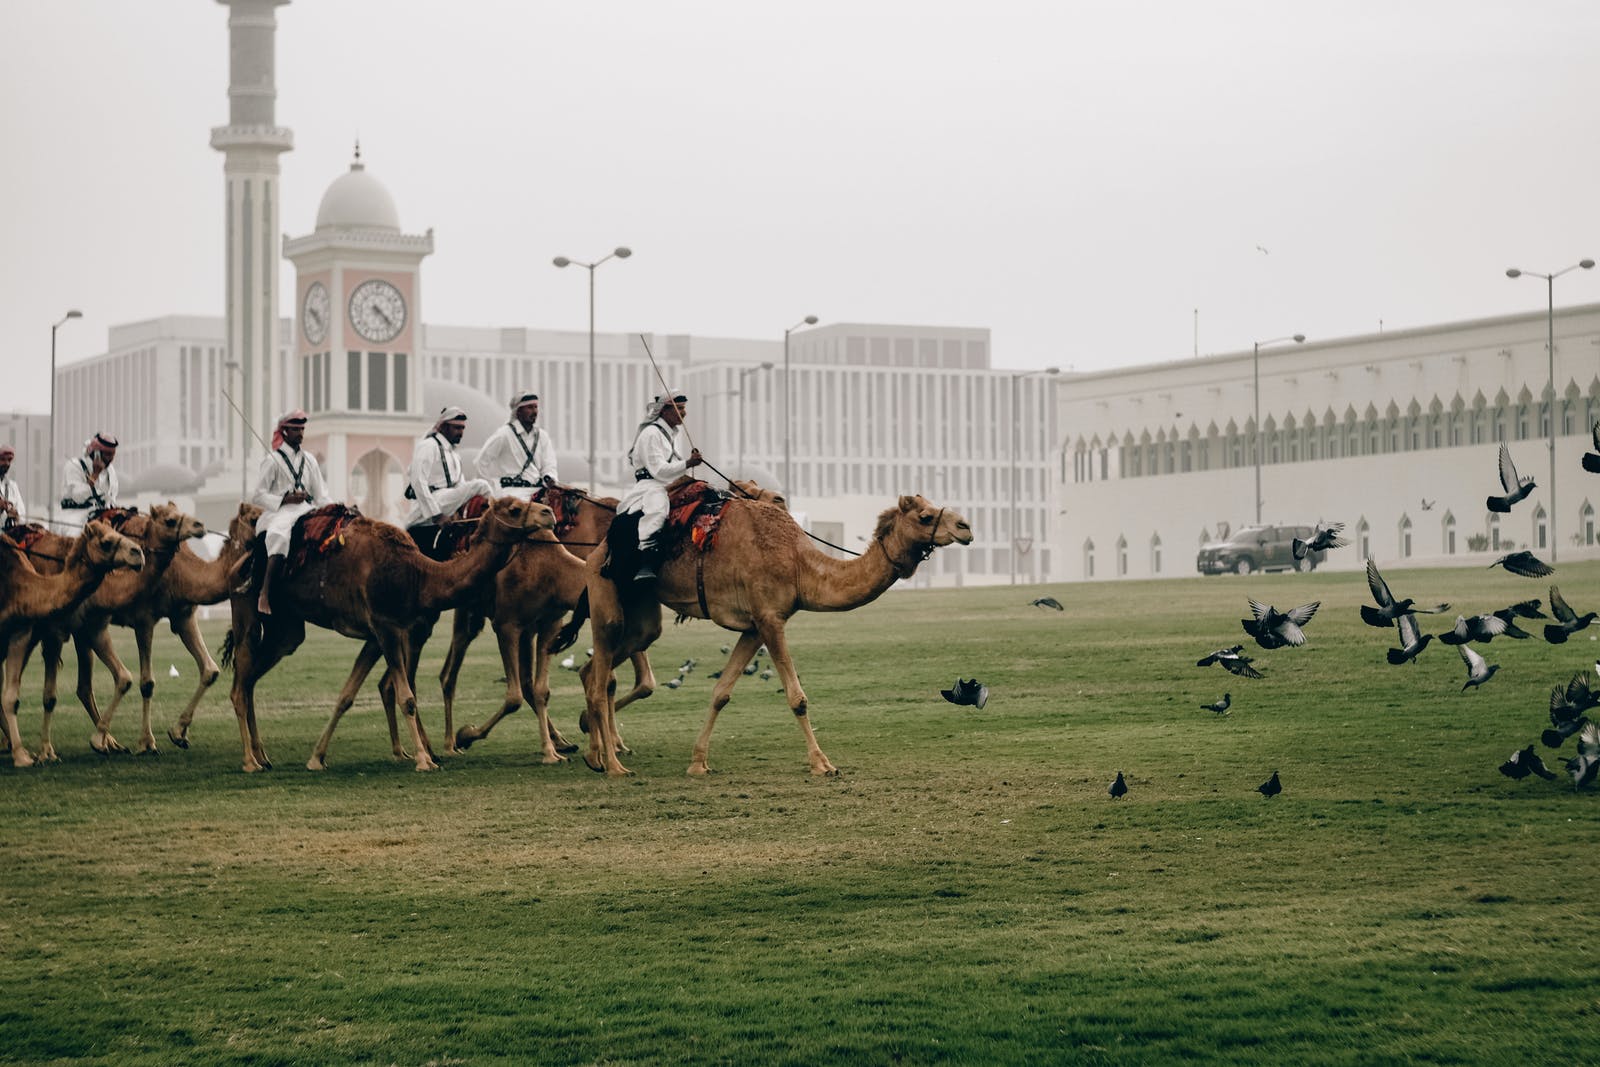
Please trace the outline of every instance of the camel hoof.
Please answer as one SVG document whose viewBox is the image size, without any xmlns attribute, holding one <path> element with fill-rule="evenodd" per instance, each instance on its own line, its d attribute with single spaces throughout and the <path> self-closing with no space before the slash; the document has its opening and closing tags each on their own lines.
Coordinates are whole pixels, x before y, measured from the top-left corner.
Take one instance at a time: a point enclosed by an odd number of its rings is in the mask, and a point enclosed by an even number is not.
<svg viewBox="0 0 1600 1067">
<path fill-rule="evenodd" d="M 306 763 L 306 769 L 310 771 L 319 772 L 326 770 L 326 762 L 314 756 Z"/>
<path fill-rule="evenodd" d="M 552 742 L 556 751 L 563 754 L 571 754 L 577 752 L 580 746 L 577 743 L 566 740 L 562 735 L 557 734 L 552 738 Z"/>
<path fill-rule="evenodd" d="M 616 749 L 618 755 L 633 755 L 633 750 L 624 743 L 619 740 Z"/>
<path fill-rule="evenodd" d="M 541 760 L 542 764 L 547 765 L 553 765 L 568 762 L 567 757 L 554 753 L 546 753 Z"/>
<path fill-rule="evenodd" d="M 476 726 L 466 726 L 456 733 L 454 745 L 456 751 L 464 751 L 482 737 L 480 728 Z"/>
<path fill-rule="evenodd" d="M 185 733 L 176 732 L 174 728 L 169 727 L 167 734 L 170 741 L 178 748 L 185 749 L 189 749 L 189 741 Z"/>
<path fill-rule="evenodd" d="M 141 744 L 139 748 L 135 751 L 135 756 L 154 756 L 159 757 L 160 752 L 157 746 L 153 741 Z"/>
<path fill-rule="evenodd" d="M 840 773 L 836 767 L 829 763 L 820 768 L 811 768 L 814 775 L 826 777 L 837 777 Z"/>
<path fill-rule="evenodd" d="M 36 762 L 43 763 L 56 763 L 60 762 L 60 758 L 57 753 L 52 744 L 47 743 L 41 747 L 36 756 Z M 30 763 L 35 761 L 30 759 Z"/>
<path fill-rule="evenodd" d="M 16 768 L 25 768 L 32 767 L 35 761 L 25 749 L 17 748 L 12 751 L 13 763 Z"/>
<path fill-rule="evenodd" d="M 258 773 L 267 769 L 255 761 L 249 761 L 242 764 L 242 771 L 245 773 Z"/>
<path fill-rule="evenodd" d="M 693 763 L 687 768 L 686 775 L 693 777 L 702 777 L 707 776 L 710 772 L 708 766 L 703 763 Z"/>
<path fill-rule="evenodd" d="M 634 775 L 634 772 L 617 762 L 613 768 L 607 770 L 607 776 L 613 778 L 630 777 Z"/>
<path fill-rule="evenodd" d="M 582 759 L 589 768 L 597 773 L 605 773 L 607 769 L 604 761 L 600 760 L 589 752 L 585 752 Z"/>
<path fill-rule="evenodd" d="M 125 754 L 129 750 L 109 734 L 102 734 L 91 738 L 91 747 L 101 755 L 109 755 L 115 753 Z"/>
<path fill-rule="evenodd" d="M 439 764 L 429 759 L 427 762 L 420 761 L 415 764 L 415 772 L 431 772 L 440 770 Z"/>
</svg>

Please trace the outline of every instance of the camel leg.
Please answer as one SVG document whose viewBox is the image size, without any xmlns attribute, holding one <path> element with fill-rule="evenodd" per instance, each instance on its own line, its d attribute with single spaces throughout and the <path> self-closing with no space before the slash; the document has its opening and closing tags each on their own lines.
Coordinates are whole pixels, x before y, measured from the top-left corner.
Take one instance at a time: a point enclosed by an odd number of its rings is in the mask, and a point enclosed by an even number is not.
<svg viewBox="0 0 1600 1067">
<path fill-rule="evenodd" d="M 241 769 L 246 773 L 254 773 L 272 768 L 260 740 L 254 705 L 254 691 L 256 683 L 269 667 L 272 659 L 270 650 L 252 645 L 250 635 L 257 628 L 252 603 L 251 610 L 242 618 L 237 607 L 232 634 L 234 640 L 233 651 L 234 678 L 229 695 L 240 731 L 243 756 Z"/>
<path fill-rule="evenodd" d="M 151 708 L 154 685 L 152 650 L 154 621 L 133 627 L 140 661 L 140 689 L 142 706 L 140 739 L 134 751 L 141 755 L 158 755 L 159 751 L 154 739 L 151 718 Z"/>
<path fill-rule="evenodd" d="M 25 628 L 22 632 L 13 636 L 7 646 L 4 666 L 3 681 L 0 685 L 0 713 L 14 766 L 20 768 L 31 767 L 35 760 L 23 744 L 17 716 L 20 697 L 21 679 L 32 636 L 31 630 Z"/>
<path fill-rule="evenodd" d="M 43 762 L 59 761 L 52 742 L 53 715 L 58 703 L 59 670 L 62 661 L 64 645 L 57 634 L 46 634 L 40 640 L 42 665 L 44 674 L 41 709 L 41 747 L 36 757 Z"/>
<path fill-rule="evenodd" d="M 630 773 L 618 762 L 610 724 L 610 705 L 614 695 L 615 681 L 612 670 L 602 665 L 611 663 L 611 656 L 603 655 L 597 639 L 595 653 L 578 672 L 584 685 L 589 739 L 588 749 L 584 754 L 585 763 L 594 771 L 616 776 Z"/>
<path fill-rule="evenodd" d="M 760 632 L 783 685 L 787 700 L 805 739 L 810 773 L 817 775 L 833 776 L 839 773 L 819 747 L 809 720 L 807 699 L 799 680 L 787 644 L 786 635 L 782 621 L 766 621 L 761 626 Z"/>
<path fill-rule="evenodd" d="M 629 692 L 617 700 L 616 705 L 618 712 L 635 701 L 650 697 L 657 686 L 647 653 L 642 651 L 634 654 L 631 658 L 631 663 L 634 673 L 634 686 Z"/>
<path fill-rule="evenodd" d="M 579 745 L 567 740 L 549 719 L 551 645 L 560 627 L 560 617 L 549 622 L 538 634 L 524 633 L 520 652 L 524 697 L 542 717 L 541 729 L 547 749 L 563 756 L 578 751 Z"/>
<path fill-rule="evenodd" d="M 329 722 L 320 736 L 306 765 L 308 770 L 319 771 L 326 769 L 326 755 L 334 731 L 344 713 L 349 710 L 371 671 L 381 656 L 381 652 L 375 642 L 369 640 L 363 644 L 350 673 L 339 694 Z"/>
<path fill-rule="evenodd" d="M 394 699 L 407 718 L 416 747 L 415 769 L 420 772 L 436 770 L 440 768 L 432 755 L 426 735 L 420 724 L 415 693 L 410 680 L 409 671 L 411 663 L 408 634 L 402 631 L 397 633 L 383 634 L 379 637 L 389 669 L 389 675 L 394 688 Z"/>
<path fill-rule="evenodd" d="M 741 634 L 719 676 L 714 687 L 707 719 L 695 743 L 687 773 L 692 776 L 703 776 L 709 773 L 707 761 L 710 737 L 720 711 L 729 702 L 733 688 L 742 675 L 743 669 L 752 659 L 761 643 L 760 636 L 752 629 Z"/>
<path fill-rule="evenodd" d="M 445 656 L 439 675 L 443 702 L 447 754 L 456 754 L 482 738 L 488 732 L 470 725 L 464 725 L 458 734 L 453 728 L 453 705 L 460 672 L 466 652 L 476 634 L 469 611 L 458 609 L 454 614 L 451 644 Z"/>
<path fill-rule="evenodd" d="M 118 657 L 112 644 L 108 626 L 102 626 L 98 633 L 87 639 L 81 634 L 74 634 L 74 646 L 79 659 L 77 695 L 95 726 L 96 732 L 91 739 L 92 748 L 101 753 L 128 751 L 108 732 L 112 717 L 123 698 L 132 686 L 132 675 Z M 90 651 L 100 658 L 113 677 L 113 697 L 104 714 L 99 713 L 92 686 L 92 662 Z"/>
<path fill-rule="evenodd" d="M 173 629 L 196 664 L 199 681 L 194 693 L 181 714 L 176 726 L 168 728 L 167 734 L 172 743 L 181 748 L 187 749 L 189 745 L 188 731 L 201 701 L 208 690 L 220 676 L 220 670 L 206 646 L 193 611 L 184 615 L 180 621 L 174 620 Z"/>
</svg>

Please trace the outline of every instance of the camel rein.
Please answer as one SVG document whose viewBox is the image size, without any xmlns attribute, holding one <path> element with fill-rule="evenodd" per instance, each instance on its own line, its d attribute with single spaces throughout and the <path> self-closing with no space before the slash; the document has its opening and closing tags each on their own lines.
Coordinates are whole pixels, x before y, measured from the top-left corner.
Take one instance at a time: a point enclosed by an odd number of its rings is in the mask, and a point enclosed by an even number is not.
<svg viewBox="0 0 1600 1067">
<path fill-rule="evenodd" d="M 945 508 L 941 508 L 933 523 L 929 541 L 920 547 L 914 546 L 916 557 L 911 563 L 904 565 L 898 563 L 889 556 L 882 537 L 875 538 L 874 542 L 879 548 L 899 579 L 905 580 L 910 578 L 920 564 L 928 559 L 936 548 L 936 536 Z"/>
</svg>

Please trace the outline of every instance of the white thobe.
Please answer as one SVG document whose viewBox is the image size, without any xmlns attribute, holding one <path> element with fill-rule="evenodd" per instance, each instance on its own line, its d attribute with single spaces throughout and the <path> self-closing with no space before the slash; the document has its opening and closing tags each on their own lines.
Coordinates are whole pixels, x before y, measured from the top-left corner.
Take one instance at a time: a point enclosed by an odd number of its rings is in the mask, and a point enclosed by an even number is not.
<svg viewBox="0 0 1600 1067">
<path fill-rule="evenodd" d="M 20 525 L 26 523 L 26 511 L 20 487 L 16 480 L 8 475 L 0 480 L 0 498 L 12 505 L 16 511 L 16 517 L 6 514 L 2 525 Z"/>
<path fill-rule="evenodd" d="M 478 476 L 489 482 L 497 496 L 511 495 L 530 500 L 544 479 L 558 480 L 556 453 L 551 436 L 537 424 L 524 434 L 519 422 L 513 419 L 490 435 L 477 457 L 476 468 Z M 501 478 L 520 477 L 531 484 L 527 486 L 502 486 Z"/>
<path fill-rule="evenodd" d="M 460 461 L 454 446 L 436 432 L 431 432 L 416 441 L 408 476 L 416 498 L 406 520 L 406 526 L 436 524 L 443 517 L 448 517 L 475 495 L 493 496 L 493 489 L 486 480 L 479 478 L 462 480 Z"/>
<path fill-rule="evenodd" d="M 94 461 L 85 456 L 67 460 L 62 469 L 61 507 L 66 514 L 60 516 L 62 524 L 61 532 L 69 536 L 76 536 L 87 517 L 101 510 L 118 506 L 119 480 L 115 466 L 107 466 L 94 481 L 89 480 Z"/>
<path fill-rule="evenodd" d="M 286 556 L 289 550 L 293 527 L 300 517 L 312 510 L 330 502 L 317 460 L 311 453 L 284 445 L 262 457 L 257 482 L 251 501 L 262 508 L 263 512 L 256 525 L 257 533 L 264 537 L 268 556 Z M 309 501 L 284 504 L 281 498 L 295 488 L 308 494 Z"/>
<path fill-rule="evenodd" d="M 641 545 L 655 536 L 665 523 L 669 508 L 668 485 L 687 472 L 690 449 L 684 447 L 686 436 L 681 425 L 672 428 L 658 417 L 642 425 L 628 454 L 628 461 L 635 474 L 636 482 L 622 497 L 618 505 L 618 513 L 640 512 L 639 537 Z"/>
</svg>

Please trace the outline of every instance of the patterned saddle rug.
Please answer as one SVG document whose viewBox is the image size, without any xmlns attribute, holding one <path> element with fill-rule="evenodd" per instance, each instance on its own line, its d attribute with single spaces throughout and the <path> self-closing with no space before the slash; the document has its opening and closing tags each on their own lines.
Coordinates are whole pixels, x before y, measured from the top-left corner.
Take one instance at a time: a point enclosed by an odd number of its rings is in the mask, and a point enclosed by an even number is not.
<svg viewBox="0 0 1600 1067">
<path fill-rule="evenodd" d="M 491 500 L 481 494 L 471 498 L 448 520 L 442 523 L 410 527 L 407 531 L 424 555 L 438 562 L 447 561 L 468 551 L 476 539 L 481 526 L 481 518 L 488 510 Z"/>
<path fill-rule="evenodd" d="M 533 495 L 532 499 L 551 508 L 556 517 L 554 532 L 557 539 L 564 539 L 578 524 L 582 502 L 587 496 L 575 487 L 559 485 L 540 487 Z"/>
<path fill-rule="evenodd" d="M 666 522 L 660 535 L 669 555 L 677 554 L 686 540 L 703 552 L 710 551 L 713 546 L 722 511 L 729 497 L 706 482 L 699 480 L 692 480 L 669 490 L 669 510 Z"/>
<path fill-rule="evenodd" d="M 32 523 L 12 527 L 5 531 L 5 535 L 17 548 L 26 553 L 44 537 L 47 532 L 42 524 Z"/>
<path fill-rule="evenodd" d="M 139 514 L 139 509 L 135 507 L 116 507 L 103 509 L 91 515 L 91 521 L 100 521 L 105 522 L 118 532 L 123 532 L 128 521 Z"/>
<path fill-rule="evenodd" d="M 290 548 L 285 568 L 285 574 L 294 572 L 314 560 L 330 554 L 343 545 L 343 530 L 361 515 L 357 508 L 338 503 L 333 503 L 314 509 L 297 520 L 291 535 Z"/>
</svg>

